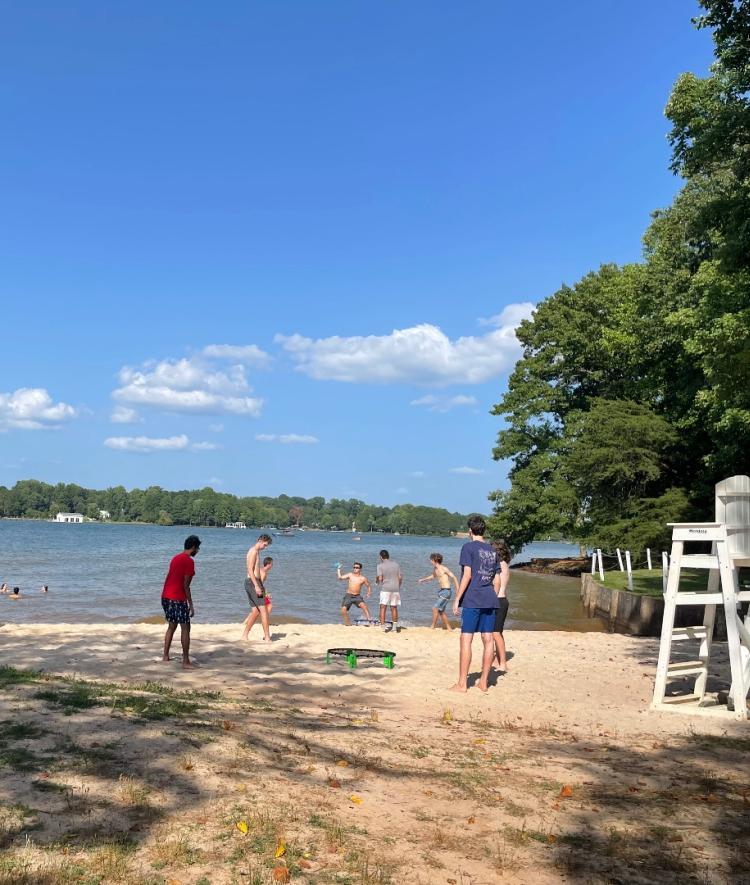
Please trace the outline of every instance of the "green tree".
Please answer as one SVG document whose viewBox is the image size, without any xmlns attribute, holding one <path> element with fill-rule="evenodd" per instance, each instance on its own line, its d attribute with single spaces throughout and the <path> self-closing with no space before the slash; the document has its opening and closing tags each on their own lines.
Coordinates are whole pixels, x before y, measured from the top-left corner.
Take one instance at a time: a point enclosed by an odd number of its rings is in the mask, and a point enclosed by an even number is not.
<svg viewBox="0 0 750 885">
<path fill-rule="evenodd" d="M 687 74 L 678 79 L 666 109 L 672 123 L 673 169 L 687 179 L 671 206 L 656 213 L 645 237 L 644 262 L 619 268 L 609 264 L 543 301 L 517 332 L 524 349 L 495 414 L 506 419 L 494 450 L 494 458 L 511 460 L 511 488 L 491 494 L 495 508 L 490 530 L 507 536 L 516 546 L 554 531 L 606 545 L 653 543 L 664 536 L 666 523 L 690 512 L 711 513 L 714 483 L 727 475 L 746 471 L 750 449 L 750 93 L 750 4 L 744 0 L 704 0 L 705 15 L 697 20 L 698 27 L 713 27 L 717 61 L 706 79 Z"/>
</svg>

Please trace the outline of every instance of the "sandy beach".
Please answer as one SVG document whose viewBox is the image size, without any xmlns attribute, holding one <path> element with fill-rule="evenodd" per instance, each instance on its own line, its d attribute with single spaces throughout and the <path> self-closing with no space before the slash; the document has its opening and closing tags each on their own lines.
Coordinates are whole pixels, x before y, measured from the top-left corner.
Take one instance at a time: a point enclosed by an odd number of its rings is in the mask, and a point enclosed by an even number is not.
<svg viewBox="0 0 750 885">
<path fill-rule="evenodd" d="M 60 882 L 67 863 L 100 874 L 100 881 L 207 883 L 294 881 L 366 883 L 617 882 L 750 882 L 748 725 L 723 719 L 648 712 L 658 642 L 618 635 L 514 631 L 508 635 L 510 673 L 495 677 L 486 696 L 473 687 L 465 696 L 447 691 L 456 677 L 458 634 L 414 628 L 384 635 L 378 628 L 288 624 L 273 628 L 274 643 L 239 642 L 240 627 L 194 623 L 193 652 L 202 669 L 190 672 L 159 660 L 163 627 L 154 625 L 6 625 L 0 629 L 0 666 L 43 673 L 17 677 L 7 669 L 2 686 L 0 797 L 5 809 L 0 841 L 7 849 L 0 882 Z M 374 659 L 351 670 L 343 659 L 325 663 L 326 648 L 347 645 L 393 650 L 396 655 L 393 671 Z M 477 637 L 471 683 L 476 679 L 481 645 Z M 63 840 L 68 849 L 62 857 L 49 849 Z M 726 676 L 719 661 L 714 687 Z"/>
</svg>

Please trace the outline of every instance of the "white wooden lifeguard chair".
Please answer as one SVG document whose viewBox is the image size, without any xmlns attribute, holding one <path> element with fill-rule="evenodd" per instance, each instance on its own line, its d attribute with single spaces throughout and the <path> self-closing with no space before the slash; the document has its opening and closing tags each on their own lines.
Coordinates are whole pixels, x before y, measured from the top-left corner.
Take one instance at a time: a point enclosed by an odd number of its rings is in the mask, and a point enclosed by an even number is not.
<svg viewBox="0 0 750 885">
<path fill-rule="evenodd" d="M 738 612 L 739 603 L 750 600 L 750 590 L 740 589 L 739 568 L 750 565 L 750 476 L 733 476 L 716 485 L 716 522 L 673 524 L 672 546 L 666 590 L 660 647 L 651 709 L 727 716 L 741 721 L 748 718 L 747 694 L 750 687 L 750 615 L 743 621 Z M 726 705 L 705 697 L 717 606 L 723 606 L 726 621 L 727 643 L 731 675 L 731 684 Z M 676 608 L 681 605 L 704 605 L 703 622 L 701 626 L 674 628 Z M 683 568 L 707 569 L 708 577 L 706 591 L 686 592 L 679 587 Z M 696 660 L 671 662 L 672 643 L 679 640 L 699 642 Z M 686 694 L 667 694 L 668 681 L 695 676 L 692 692 Z M 685 543 L 709 541 L 712 545 L 710 554 L 690 554 L 684 552 Z"/>
</svg>

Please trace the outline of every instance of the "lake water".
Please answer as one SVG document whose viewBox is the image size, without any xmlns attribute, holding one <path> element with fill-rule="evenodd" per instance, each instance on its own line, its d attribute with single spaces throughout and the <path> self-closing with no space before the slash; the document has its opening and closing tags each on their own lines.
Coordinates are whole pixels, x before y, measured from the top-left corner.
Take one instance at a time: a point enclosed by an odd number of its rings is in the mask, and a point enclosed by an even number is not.
<svg viewBox="0 0 750 885">
<path fill-rule="evenodd" d="M 170 557 L 182 550 L 184 538 L 192 531 L 187 527 L 91 523 L 75 525 L 36 521 L 0 520 L 0 581 L 20 588 L 24 598 L 13 602 L 0 594 L 0 622 L 132 622 L 161 613 L 160 595 Z M 405 624 L 429 624 L 437 583 L 417 584 L 417 579 L 430 573 L 429 553 L 442 552 L 445 564 L 457 574 L 461 539 L 363 534 L 358 542 L 350 534 L 306 531 L 291 537 L 276 537 L 268 552 L 275 560 L 268 587 L 274 598 L 274 618 L 295 617 L 314 623 L 337 622 L 345 584 L 337 581 L 333 563 L 340 560 L 347 570 L 355 558 L 364 564 L 364 573 L 373 583 L 379 550 L 386 547 L 403 572 L 402 617 Z M 259 531 L 201 527 L 194 530 L 202 540 L 192 587 L 198 622 L 225 623 L 241 621 L 249 608 L 243 587 L 246 553 Z M 602 630 L 601 622 L 587 618 L 579 602 L 579 580 L 513 571 L 509 588 L 510 610 L 508 625 L 536 629 Z M 578 549 L 564 543 L 531 544 L 518 559 L 575 555 Z M 377 612 L 377 591 L 372 592 L 370 611 Z M 50 594 L 40 593 L 41 584 L 49 584 Z"/>
</svg>

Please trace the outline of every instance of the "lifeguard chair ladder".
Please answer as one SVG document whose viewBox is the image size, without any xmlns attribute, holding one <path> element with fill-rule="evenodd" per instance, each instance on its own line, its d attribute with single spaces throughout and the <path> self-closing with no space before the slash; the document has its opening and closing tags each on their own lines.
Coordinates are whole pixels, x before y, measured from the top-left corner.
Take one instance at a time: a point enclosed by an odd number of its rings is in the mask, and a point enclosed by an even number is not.
<svg viewBox="0 0 750 885">
<path fill-rule="evenodd" d="M 734 476 L 716 485 L 716 522 L 673 524 L 672 548 L 665 596 L 661 640 L 651 709 L 675 711 L 697 714 L 718 714 L 741 720 L 748 719 L 747 697 L 750 686 L 750 615 L 743 621 L 738 612 L 739 603 L 750 600 L 750 590 L 740 590 L 739 568 L 750 565 L 750 476 Z M 726 622 L 727 642 L 732 684 L 725 706 L 705 698 L 717 606 L 723 606 Z M 682 568 L 704 569 L 708 571 L 707 591 L 687 592 L 679 588 Z M 678 628 L 674 626 L 676 610 L 679 605 L 704 605 L 703 625 Z M 673 641 L 698 641 L 697 659 L 670 663 Z M 696 676 L 692 692 L 688 694 L 666 695 L 668 680 Z M 708 541 L 712 543 L 711 554 L 690 554 L 683 551 L 686 543 Z"/>
</svg>

